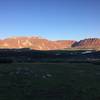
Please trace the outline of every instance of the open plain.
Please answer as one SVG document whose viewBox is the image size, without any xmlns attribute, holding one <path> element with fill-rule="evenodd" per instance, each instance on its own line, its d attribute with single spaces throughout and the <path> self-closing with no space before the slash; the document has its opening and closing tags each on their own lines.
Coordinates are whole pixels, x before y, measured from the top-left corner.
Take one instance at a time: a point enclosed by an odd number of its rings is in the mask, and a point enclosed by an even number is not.
<svg viewBox="0 0 100 100">
<path fill-rule="evenodd" d="M 90 63 L 13 63 L 11 64 L 0 64 L 0 100 L 99 100 L 100 98 L 100 66 Z"/>
</svg>

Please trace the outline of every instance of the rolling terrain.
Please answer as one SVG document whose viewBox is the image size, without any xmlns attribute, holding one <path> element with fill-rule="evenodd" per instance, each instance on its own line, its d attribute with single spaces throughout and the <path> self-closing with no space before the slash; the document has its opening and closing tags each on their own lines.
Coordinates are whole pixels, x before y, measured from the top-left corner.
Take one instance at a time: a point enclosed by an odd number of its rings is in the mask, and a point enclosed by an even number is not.
<svg viewBox="0 0 100 100">
<path fill-rule="evenodd" d="M 78 42 L 77 41 L 69 40 L 65 40 L 51 41 L 46 39 L 42 39 L 38 37 L 15 37 L 6 39 L 0 41 L 0 100 L 100 100 L 100 50 L 99 52 L 100 40 L 98 39 L 93 38 L 91 39 L 85 39 Z"/>
</svg>

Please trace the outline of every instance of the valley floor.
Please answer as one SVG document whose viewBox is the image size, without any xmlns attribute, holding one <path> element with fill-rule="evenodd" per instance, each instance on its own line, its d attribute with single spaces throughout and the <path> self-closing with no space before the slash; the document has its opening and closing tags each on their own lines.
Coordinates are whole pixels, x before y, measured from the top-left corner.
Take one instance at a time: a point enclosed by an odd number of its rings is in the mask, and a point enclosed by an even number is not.
<svg viewBox="0 0 100 100">
<path fill-rule="evenodd" d="M 100 66 L 90 63 L 14 63 L 10 64 L 0 64 L 0 100 L 100 100 Z"/>
</svg>

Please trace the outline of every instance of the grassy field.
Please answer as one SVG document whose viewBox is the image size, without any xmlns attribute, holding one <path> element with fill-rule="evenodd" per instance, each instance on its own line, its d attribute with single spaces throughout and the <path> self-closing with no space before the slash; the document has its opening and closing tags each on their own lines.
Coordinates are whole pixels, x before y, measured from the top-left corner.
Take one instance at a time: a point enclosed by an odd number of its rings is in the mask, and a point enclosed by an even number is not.
<svg viewBox="0 0 100 100">
<path fill-rule="evenodd" d="M 94 65 L 90 63 L 47 63 L 13 63 L 11 64 L 0 64 L 0 100 L 100 100 L 100 66 L 98 65 Z"/>
</svg>

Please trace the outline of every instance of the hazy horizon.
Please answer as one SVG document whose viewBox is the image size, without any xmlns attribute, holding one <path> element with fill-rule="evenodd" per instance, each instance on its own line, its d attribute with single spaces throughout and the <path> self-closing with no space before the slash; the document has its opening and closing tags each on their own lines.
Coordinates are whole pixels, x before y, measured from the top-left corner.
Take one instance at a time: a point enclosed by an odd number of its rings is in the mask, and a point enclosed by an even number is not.
<svg viewBox="0 0 100 100">
<path fill-rule="evenodd" d="M 54 40 L 79 40 L 87 38 L 100 38 L 100 27 L 99 29 L 100 23 L 100 1 L 98 0 L 54 0 L 0 0 L 0 39 L 2 39 L 14 36 L 40 36 L 47 39 Z"/>
</svg>

